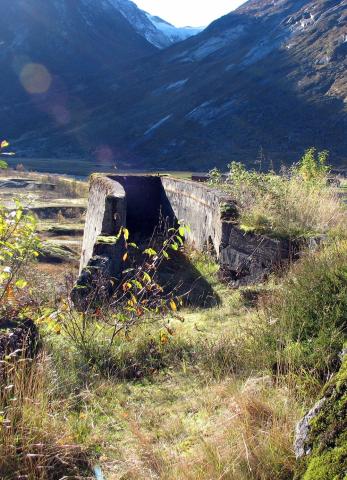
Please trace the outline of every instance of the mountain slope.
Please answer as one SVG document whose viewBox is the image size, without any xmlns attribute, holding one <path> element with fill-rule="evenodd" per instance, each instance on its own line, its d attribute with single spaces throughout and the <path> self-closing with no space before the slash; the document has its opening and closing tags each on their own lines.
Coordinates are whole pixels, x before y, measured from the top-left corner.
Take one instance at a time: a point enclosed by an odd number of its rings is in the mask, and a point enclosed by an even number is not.
<svg viewBox="0 0 347 480">
<path fill-rule="evenodd" d="M 123 15 L 106 1 L 101 2 L 96 9 L 94 0 L 2 0 L 2 13 L 0 17 L 0 66 L 1 70 L 0 83 L 1 94 L 0 121 L 2 128 L 2 135 L 14 138 L 19 138 L 24 135 L 23 144 L 32 139 L 40 144 L 45 136 L 45 130 L 50 127 L 57 128 L 88 114 L 89 110 L 107 97 L 102 95 L 105 79 L 109 78 L 116 79 L 123 71 L 126 65 L 156 52 L 156 48 L 136 32 Z"/>
<path fill-rule="evenodd" d="M 267 167 L 297 160 L 305 148 L 313 145 L 331 150 L 333 163 L 347 165 L 346 104 L 347 87 L 346 74 L 346 22 L 347 0 L 251 0 L 234 12 L 216 21 L 201 33 L 120 70 L 121 75 L 101 75 L 102 79 L 97 82 L 88 82 L 83 95 L 83 106 L 76 101 L 71 108 L 74 114 L 62 125 L 49 115 L 50 121 L 35 127 L 31 133 L 17 142 L 16 150 L 30 155 L 51 156 L 72 156 L 100 158 L 107 163 L 140 168 L 154 168 L 202 170 L 217 165 L 223 167 L 231 160 L 240 160 L 254 166 L 261 150 L 262 166 Z M 13 133 L 18 132 L 18 118 L 20 110 L 19 105 L 6 116 Z M 23 121 L 21 128 L 24 133 L 28 125 Z M 100 78 L 99 68 L 94 68 Z"/>
<path fill-rule="evenodd" d="M 234 12 L 213 23 L 204 32 L 152 57 L 127 74 L 121 87 L 108 104 L 108 110 L 102 107 L 98 119 L 98 134 L 103 135 L 113 149 L 121 146 L 127 152 L 124 158 L 135 165 L 171 168 L 205 169 L 216 164 L 224 167 L 232 158 L 251 164 L 257 161 L 261 150 L 263 166 L 295 161 L 305 148 L 313 145 L 331 150 L 333 163 L 347 164 L 346 104 L 347 86 L 346 70 L 347 30 L 346 20 L 347 2 L 327 0 L 252 0 Z"/>
</svg>

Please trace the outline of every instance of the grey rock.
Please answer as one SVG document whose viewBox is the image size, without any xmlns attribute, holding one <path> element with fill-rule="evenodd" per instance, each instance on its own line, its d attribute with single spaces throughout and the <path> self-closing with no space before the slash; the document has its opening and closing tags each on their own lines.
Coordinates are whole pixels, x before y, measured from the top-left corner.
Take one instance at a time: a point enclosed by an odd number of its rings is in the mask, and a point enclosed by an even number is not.
<svg viewBox="0 0 347 480">
<path fill-rule="evenodd" d="M 4 321 L 1 323 L 0 334 L 0 361 L 7 355 L 15 355 L 22 359 L 24 357 L 31 358 L 36 354 L 39 343 L 39 335 L 38 330 L 34 322 L 29 319 L 19 320 L 19 319 Z"/>
<path fill-rule="evenodd" d="M 297 460 L 305 455 L 310 454 L 310 447 L 307 446 L 307 441 L 310 430 L 310 423 L 317 415 L 321 410 L 326 400 L 324 397 L 317 402 L 314 406 L 303 418 L 297 425 L 295 435 L 294 449 Z"/>
</svg>

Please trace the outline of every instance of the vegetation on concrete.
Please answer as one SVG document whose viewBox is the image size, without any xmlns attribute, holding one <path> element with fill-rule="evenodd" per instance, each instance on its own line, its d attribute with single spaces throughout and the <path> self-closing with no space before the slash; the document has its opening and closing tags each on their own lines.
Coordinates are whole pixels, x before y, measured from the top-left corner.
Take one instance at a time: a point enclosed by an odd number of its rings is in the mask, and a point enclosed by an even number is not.
<svg viewBox="0 0 347 480">
<path fill-rule="evenodd" d="M 298 164 L 277 174 L 273 172 L 263 173 L 255 171 L 248 171 L 241 163 L 233 162 L 229 165 L 229 174 L 226 181 L 220 171 L 215 169 L 210 172 L 210 184 L 222 189 L 232 196 L 238 206 L 240 215 L 239 221 L 242 228 L 246 231 L 252 231 L 282 238 L 303 239 L 321 235 L 340 236 L 346 236 L 347 215 L 345 206 L 343 205 L 335 188 L 330 186 L 328 180 L 329 166 L 327 165 L 328 153 L 323 151 L 318 153 L 312 148 L 307 150 Z"/>
<path fill-rule="evenodd" d="M 139 251 L 129 240 L 129 231 L 122 229 L 120 234 L 129 247 L 124 256 L 125 277 L 112 301 L 95 304 L 84 315 L 75 311 L 68 298 L 73 275 L 62 283 L 38 269 L 34 254 L 29 254 L 19 277 L 23 282 L 7 298 L 7 306 L 16 304 L 16 316 L 33 318 L 41 331 L 42 349 L 34 360 L 22 359 L 19 352 L 2 360 L 0 374 L 4 380 L 0 387 L 0 475 L 6 480 L 15 480 L 20 476 L 33 480 L 53 480 L 64 477 L 93 478 L 93 469 L 100 467 L 106 479 L 225 480 L 288 480 L 295 477 L 306 480 L 340 480 L 345 460 L 345 435 L 344 418 L 346 381 L 343 369 L 331 379 L 331 375 L 340 367 L 339 354 L 346 340 L 347 296 L 347 246 L 342 219 L 346 208 L 333 196 L 336 213 L 332 220 L 330 206 L 318 205 L 311 219 L 308 212 L 297 218 L 289 207 L 284 212 L 289 228 L 284 229 L 284 219 L 280 224 L 281 204 L 290 199 L 295 208 L 293 191 L 300 191 L 299 206 L 334 192 L 325 185 L 325 163 L 311 151 L 289 177 L 250 172 L 234 164 L 240 179 L 237 195 L 242 221 L 246 227 L 263 230 L 254 223 L 262 192 L 267 216 L 272 212 L 271 230 L 295 237 L 324 233 L 327 240 L 303 255 L 287 272 L 278 272 L 261 285 L 232 290 L 218 280 L 218 267 L 212 257 L 187 248 L 183 241 L 184 230 L 173 231 L 174 242 L 166 238 L 161 248 L 152 244 L 144 249 L 145 260 L 137 270 L 130 258 Z M 176 250 L 182 251 L 221 301 L 211 306 L 193 306 L 174 292 L 167 293 L 157 278 L 158 262 L 171 262 Z M 311 434 L 312 454 L 299 464 L 295 460 L 293 442 L 296 423 L 321 395 L 322 388 L 327 400 L 327 409 L 316 419 Z M 26 216 L 18 205 L 12 216 L 25 223 Z M 254 202 L 247 198 L 246 184 L 252 189 Z M 6 224 L 6 209 L 0 209 L 1 222 Z M 31 222 L 29 238 L 36 238 Z M 327 477 L 327 464 L 335 476 Z M 1 315 L 0 322 L 5 322 L 8 313 Z M 223 189 L 233 187 L 219 183 Z"/>
</svg>

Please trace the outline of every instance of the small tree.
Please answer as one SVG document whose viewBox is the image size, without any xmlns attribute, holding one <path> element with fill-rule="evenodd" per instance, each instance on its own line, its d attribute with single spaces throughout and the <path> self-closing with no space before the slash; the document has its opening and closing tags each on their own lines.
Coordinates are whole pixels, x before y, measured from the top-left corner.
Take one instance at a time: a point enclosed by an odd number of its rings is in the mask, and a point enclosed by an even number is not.
<svg viewBox="0 0 347 480">
<path fill-rule="evenodd" d="M 307 149 L 304 154 L 300 161 L 296 170 L 299 175 L 306 181 L 315 181 L 324 179 L 329 172 L 331 168 L 327 165 L 327 161 L 329 156 L 329 152 L 325 150 L 318 152 L 314 147 L 310 147 L 312 148 Z"/>
</svg>

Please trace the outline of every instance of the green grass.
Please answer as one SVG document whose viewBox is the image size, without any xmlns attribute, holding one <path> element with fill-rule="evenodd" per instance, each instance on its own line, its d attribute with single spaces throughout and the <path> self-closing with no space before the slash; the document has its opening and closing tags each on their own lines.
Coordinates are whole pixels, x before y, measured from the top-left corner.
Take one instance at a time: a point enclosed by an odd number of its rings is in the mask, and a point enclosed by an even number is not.
<svg viewBox="0 0 347 480">
<path fill-rule="evenodd" d="M 216 480 L 288 480 L 293 478 L 296 468 L 293 446 L 295 424 L 315 401 L 328 372 L 332 371 L 341 342 L 346 310 L 346 244 L 341 242 L 307 254 L 281 278 L 274 275 L 266 284 L 232 290 L 218 280 L 218 267 L 210 256 L 191 251 L 186 252 L 194 267 L 219 297 L 220 302 L 209 308 L 199 308 L 187 305 L 169 320 L 170 332 L 160 322 L 140 325 L 117 338 L 111 349 L 105 347 L 110 331 L 103 327 L 98 316 L 84 319 L 91 324 L 83 348 L 56 325 L 45 309 L 55 294 L 45 291 L 45 307 L 40 306 L 40 322 L 44 346 L 50 360 L 43 365 L 48 387 L 28 392 L 29 403 L 34 405 L 35 431 L 26 432 L 20 423 L 20 433 L 30 452 L 33 437 L 37 443 L 42 439 L 49 445 L 65 444 L 83 446 L 78 451 L 83 457 L 87 451 L 92 464 L 99 464 L 108 480 Z M 61 314 L 71 321 L 71 314 L 65 302 Z M 41 283 L 33 292 L 40 299 Z M 50 476 L 43 475 L 41 480 L 51 480 Z"/>
</svg>

